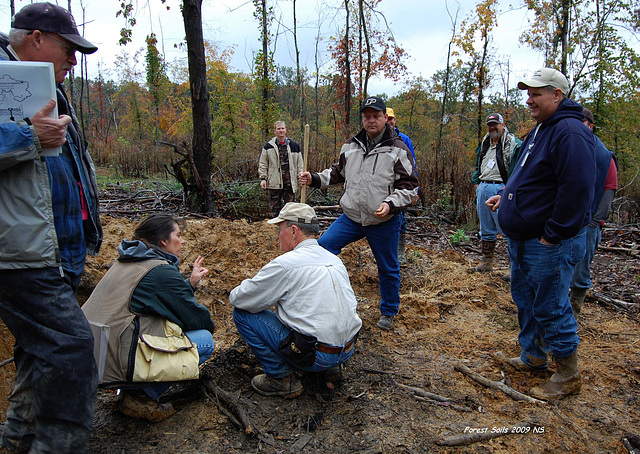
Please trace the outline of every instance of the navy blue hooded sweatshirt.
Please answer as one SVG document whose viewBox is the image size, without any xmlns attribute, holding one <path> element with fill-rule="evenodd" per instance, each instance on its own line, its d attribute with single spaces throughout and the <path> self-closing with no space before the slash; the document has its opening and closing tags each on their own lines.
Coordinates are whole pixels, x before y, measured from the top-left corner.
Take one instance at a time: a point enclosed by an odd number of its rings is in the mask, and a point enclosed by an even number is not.
<svg viewBox="0 0 640 454">
<path fill-rule="evenodd" d="M 582 123 L 582 106 L 565 97 L 560 103 L 557 110 L 536 128 L 529 133 L 521 147 L 520 157 L 503 191 L 498 214 L 499 224 L 506 236 L 514 240 L 524 240 L 543 237 L 546 241 L 555 244 L 576 235 L 582 227 L 587 225 L 591 218 L 591 204 L 594 196 L 595 178 L 595 158 L 593 133 Z"/>
</svg>

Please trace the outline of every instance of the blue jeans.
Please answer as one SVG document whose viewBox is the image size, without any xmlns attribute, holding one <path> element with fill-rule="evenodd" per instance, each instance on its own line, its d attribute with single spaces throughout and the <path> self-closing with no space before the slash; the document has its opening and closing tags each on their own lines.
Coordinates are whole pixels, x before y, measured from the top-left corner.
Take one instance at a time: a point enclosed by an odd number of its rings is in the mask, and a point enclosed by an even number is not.
<svg viewBox="0 0 640 454">
<path fill-rule="evenodd" d="M 199 356 L 199 365 L 205 362 L 214 353 L 214 343 L 212 335 L 208 330 L 201 329 L 185 332 L 185 333 L 192 343 L 196 344 Z M 169 383 L 154 383 L 156 384 L 145 385 L 140 387 L 152 400 L 157 400 L 167 391 L 171 384 Z"/>
<path fill-rule="evenodd" d="M 518 241 L 509 239 L 509 253 L 512 269 L 511 290 L 513 299 L 518 309 L 518 318 L 520 327 L 519 340 L 522 351 L 521 359 L 532 367 L 528 357 L 546 359 L 550 352 L 560 358 L 571 356 L 576 350 L 580 340 L 577 334 L 577 323 L 574 317 L 568 295 L 570 281 L 574 266 L 585 254 L 585 233 L 583 228 L 577 236 L 554 245 L 543 244 L 537 239 Z"/>
<path fill-rule="evenodd" d="M 503 235 L 498 223 L 498 211 L 492 212 L 484 203 L 491 197 L 497 194 L 500 189 L 505 185 L 501 183 L 480 183 L 476 189 L 477 205 L 477 212 L 480 223 L 480 236 L 481 240 L 491 242 L 496 241 L 498 232 Z"/>
<path fill-rule="evenodd" d="M 346 215 L 342 214 L 324 233 L 318 240 L 319 245 L 336 255 L 340 253 L 343 247 L 351 243 L 366 237 L 375 258 L 377 264 L 379 279 L 379 288 L 381 297 L 380 304 L 381 315 L 394 316 L 399 312 L 400 297 L 399 293 L 401 280 L 398 258 L 398 252 L 400 217 L 396 215 L 384 223 L 368 226 L 363 226 L 350 220 Z"/>
<path fill-rule="evenodd" d="M 241 336 L 248 344 L 263 367 L 264 372 L 269 376 L 275 378 L 281 378 L 290 375 L 294 369 L 310 372 L 319 372 L 335 367 L 348 360 L 354 353 L 353 347 L 347 352 L 331 354 L 317 351 L 315 362 L 311 367 L 299 367 L 290 362 L 279 353 L 278 345 L 290 334 L 291 330 L 282 323 L 273 312 L 267 310 L 255 313 L 235 308 L 233 312 L 234 321 Z"/>
<path fill-rule="evenodd" d="M 84 453 L 92 424 L 94 405 L 98 382 L 93 352 L 93 336 L 88 322 L 80 308 L 76 298 L 76 290 L 79 277 L 72 275 L 62 277 L 58 268 L 0 270 L 0 315 L 16 339 L 14 354 L 16 377 L 14 390 L 9 399 L 7 419 L 2 436 L 2 445 L 16 451 L 71 453 Z"/>
<path fill-rule="evenodd" d="M 593 227 L 591 226 L 586 226 L 586 251 L 585 256 L 575 267 L 571 282 L 571 288 L 582 288 L 587 289 L 591 288 L 592 282 L 590 276 L 590 265 L 594 257 L 597 248 L 601 241 L 602 233 L 600 226 Z"/>
</svg>

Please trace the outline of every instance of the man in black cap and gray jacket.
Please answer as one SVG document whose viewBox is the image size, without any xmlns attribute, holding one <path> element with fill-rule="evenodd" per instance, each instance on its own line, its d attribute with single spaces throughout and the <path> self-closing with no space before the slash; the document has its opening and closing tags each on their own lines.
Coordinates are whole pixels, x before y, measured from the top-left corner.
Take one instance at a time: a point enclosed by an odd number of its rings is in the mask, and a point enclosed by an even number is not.
<svg viewBox="0 0 640 454">
<path fill-rule="evenodd" d="M 9 37 L 0 33 L 0 60 L 52 63 L 57 89 L 57 100 L 52 100 L 33 116 L 0 123 L 0 316 L 16 339 L 14 354 L 16 377 L 1 441 L 2 446 L 16 452 L 80 453 L 85 451 L 91 427 L 97 384 L 97 374 L 93 353 L 93 338 L 90 326 L 78 305 L 76 293 L 86 254 L 97 254 L 102 238 L 98 211 L 97 188 L 94 168 L 78 124 L 62 85 L 68 71 L 77 64 L 76 51 L 89 55 L 98 49 L 79 34 L 73 16 L 65 9 L 50 3 L 34 3 L 24 7 L 13 17 Z M 62 147 L 59 156 L 42 156 L 43 149 Z M 48 117 L 57 103 L 60 117 Z"/>
<path fill-rule="evenodd" d="M 380 97 L 367 97 L 360 108 L 363 129 L 343 145 L 338 161 L 330 168 L 318 173 L 301 172 L 300 184 L 315 187 L 325 187 L 344 182 L 344 192 L 340 200 L 343 213 L 319 239 L 319 245 L 337 255 L 346 245 L 366 237 L 375 258 L 378 270 L 381 299 L 379 304 L 381 316 L 377 323 L 379 329 L 390 330 L 395 316 L 399 312 L 400 296 L 400 273 L 398 253 L 400 218 L 397 214 L 411 205 L 418 192 L 418 182 L 414 169 L 414 161 L 409 150 L 403 141 L 387 123 L 386 105 Z"/>
</svg>

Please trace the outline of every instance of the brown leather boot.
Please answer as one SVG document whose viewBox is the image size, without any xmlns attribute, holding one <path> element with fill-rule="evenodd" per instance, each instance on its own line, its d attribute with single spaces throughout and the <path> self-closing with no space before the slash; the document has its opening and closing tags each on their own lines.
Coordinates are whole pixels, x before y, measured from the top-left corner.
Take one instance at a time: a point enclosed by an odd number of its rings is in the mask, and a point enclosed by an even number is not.
<svg viewBox="0 0 640 454">
<path fill-rule="evenodd" d="M 570 395 L 577 394 L 581 391 L 581 386 L 582 382 L 577 362 L 577 351 L 574 354 L 566 358 L 554 358 L 557 365 L 557 372 L 553 374 L 549 381 L 542 386 L 534 387 L 530 392 L 532 397 L 542 400 L 556 400 L 561 399 Z"/>
<path fill-rule="evenodd" d="M 573 309 L 574 315 L 576 317 L 580 314 L 586 295 L 587 289 L 581 288 L 572 287 L 570 290 L 570 301 Z"/>
<path fill-rule="evenodd" d="M 469 269 L 470 272 L 491 272 L 494 258 L 494 254 L 496 243 L 496 241 L 486 241 L 482 240 L 482 253 L 483 257 L 482 260 L 478 266 Z"/>
<path fill-rule="evenodd" d="M 277 396 L 287 398 L 295 398 L 303 392 L 303 388 L 302 384 L 295 373 L 291 373 L 289 376 L 281 378 L 274 378 L 264 374 L 257 375 L 252 380 L 251 385 L 255 391 L 262 395 L 269 396 Z"/>
<path fill-rule="evenodd" d="M 161 403 L 152 399 L 142 392 L 134 391 L 126 392 L 118 407 L 119 411 L 128 416 L 138 419 L 145 419 L 151 422 L 156 422 L 161 421 L 173 415 L 176 411 L 170 403 Z"/>
</svg>

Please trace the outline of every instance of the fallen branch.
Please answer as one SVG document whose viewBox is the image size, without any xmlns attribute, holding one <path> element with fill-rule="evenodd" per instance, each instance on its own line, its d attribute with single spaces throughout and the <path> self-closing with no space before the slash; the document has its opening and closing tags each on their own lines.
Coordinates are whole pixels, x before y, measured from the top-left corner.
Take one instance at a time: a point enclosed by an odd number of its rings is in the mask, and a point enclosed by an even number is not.
<svg viewBox="0 0 640 454">
<path fill-rule="evenodd" d="M 453 402 L 453 399 L 438 395 L 424 390 L 420 388 L 404 385 L 400 383 L 396 383 L 399 387 L 420 396 L 429 398 L 429 399 L 441 402 Z"/>
<path fill-rule="evenodd" d="M 14 358 L 12 357 L 8 359 L 3 361 L 0 363 L 0 367 L 2 367 L 14 361 Z"/>
<path fill-rule="evenodd" d="M 640 317 L 633 314 L 632 309 L 640 308 L 640 304 L 635 303 L 631 303 L 617 299 L 611 298 L 601 293 L 597 292 L 589 292 L 587 297 L 594 300 L 598 303 L 602 305 L 624 313 L 627 317 L 639 323 L 640 323 Z"/>
<path fill-rule="evenodd" d="M 640 304 L 628 302 L 621 300 L 609 297 L 601 293 L 597 292 L 590 292 L 588 296 L 589 298 L 594 300 L 599 303 L 602 303 L 606 305 L 612 305 L 622 309 L 627 310 L 632 308 L 636 308 L 640 306 Z"/>
<path fill-rule="evenodd" d="M 455 370 L 459 371 L 473 380 L 489 388 L 498 390 L 515 400 L 538 404 L 546 404 L 546 402 L 531 397 L 519 392 L 503 383 L 490 380 L 480 375 L 473 373 L 469 368 L 462 364 L 460 363 L 455 365 Z"/>
<path fill-rule="evenodd" d="M 254 429 L 246 411 L 239 403 L 239 397 L 222 389 L 210 380 L 204 380 L 203 383 L 206 389 L 216 396 L 216 404 L 225 414 L 229 411 L 220 405 L 219 401 L 223 401 L 229 408 L 233 417 L 231 418 L 232 422 L 242 428 L 246 434 L 251 435 L 257 434 Z"/>
<path fill-rule="evenodd" d="M 413 397 L 417 400 L 431 403 L 435 403 L 436 405 L 450 407 L 457 411 L 465 412 L 469 412 L 473 411 L 471 408 L 461 405 L 456 404 L 453 399 L 452 399 L 429 392 L 420 388 L 407 386 L 399 383 L 396 383 L 397 386 L 410 392 L 415 393 Z"/>
<path fill-rule="evenodd" d="M 640 254 L 640 250 L 637 249 L 637 247 L 625 248 L 621 247 L 599 246 L 598 247 L 599 250 L 615 252 L 618 252 L 635 257 L 636 257 Z"/>
<path fill-rule="evenodd" d="M 507 435 L 516 434 L 525 434 L 531 432 L 534 425 L 530 423 L 521 423 L 510 427 L 510 429 L 506 427 L 496 428 L 492 429 L 507 429 L 505 430 L 499 430 L 488 432 L 489 428 L 484 428 L 487 432 L 483 433 L 469 433 L 447 437 L 436 441 L 436 444 L 442 446 L 455 446 L 466 445 Z"/>
</svg>

